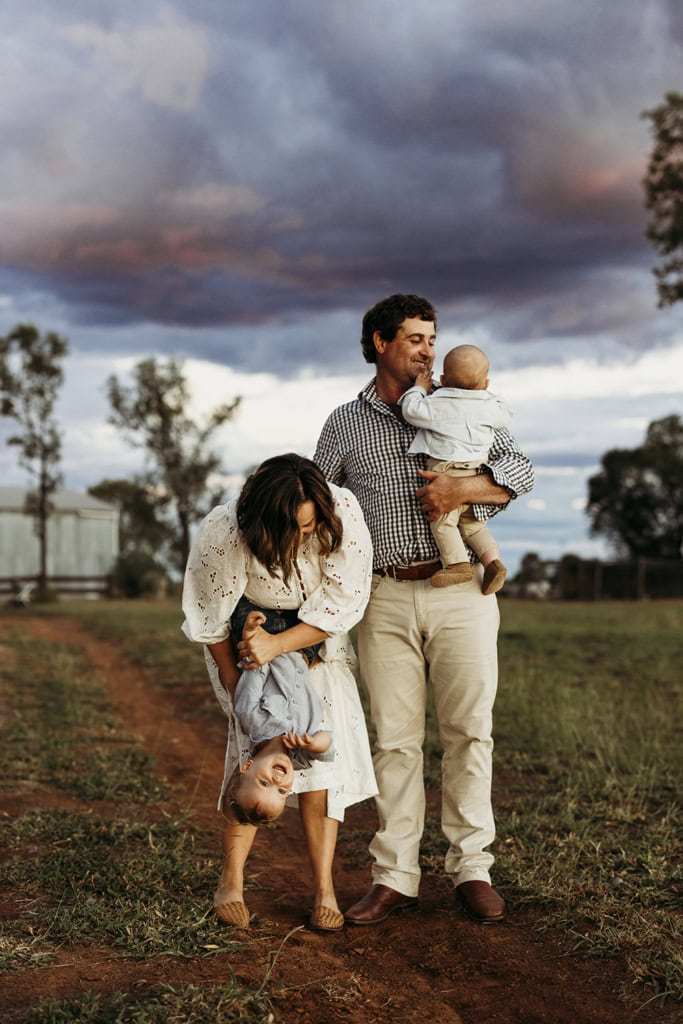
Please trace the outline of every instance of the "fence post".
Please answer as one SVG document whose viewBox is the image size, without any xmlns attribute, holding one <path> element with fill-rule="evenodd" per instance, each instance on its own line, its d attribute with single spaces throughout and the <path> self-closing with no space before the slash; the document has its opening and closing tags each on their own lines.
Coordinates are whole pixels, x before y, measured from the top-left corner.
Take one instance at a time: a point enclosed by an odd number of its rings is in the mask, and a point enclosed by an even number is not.
<svg viewBox="0 0 683 1024">
<path fill-rule="evenodd" d="M 646 579 L 647 559 L 643 557 L 638 557 L 636 564 L 636 600 L 642 600 L 647 596 L 646 589 Z"/>
</svg>

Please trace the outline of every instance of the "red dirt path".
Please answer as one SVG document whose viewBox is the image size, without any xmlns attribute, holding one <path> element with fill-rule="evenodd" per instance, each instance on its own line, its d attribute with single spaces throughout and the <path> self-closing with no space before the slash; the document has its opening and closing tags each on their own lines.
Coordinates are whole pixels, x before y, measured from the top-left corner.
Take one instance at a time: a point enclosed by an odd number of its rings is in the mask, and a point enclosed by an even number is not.
<svg viewBox="0 0 683 1024">
<path fill-rule="evenodd" d="M 393 917 L 373 928 L 351 928 L 330 936 L 298 930 L 288 940 L 271 976 L 277 1022 L 381 1024 L 436 1022 L 446 1024 L 681 1024 L 681 1007 L 651 1003 L 647 989 L 635 988 L 618 962 L 587 962 L 567 952 L 558 933 L 541 933 L 538 912 L 512 907 L 504 924 L 484 927 L 467 919 L 455 905 L 451 888 L 441 878 L 425 877 L 418 911 Z M 220 848 L 220 820 L 214 810 L 217 786 L 222 773 L 223 733 L 220 721 L 192 721 L 192 709 L 151 685 L 140 670 L 123 663 L 114 644 L 98 641 L 69 619 L 22 619 L 22 628 L 40 640 L 81 645 L 114 708 L 128 724 L 127 730 L 157 761 L 158 770 L 173 786 L 172 812 L 191 810 L 193 824 Z M 121 960 L 102 948 L 80 947 L 61 951 L 54 964 L 0 975 L 2 1021 L 18 1022 L 48 998 L 61 998 L 88 990 L 141 992 L 162 983 L 203 985 L 226 980 L 227 956 L 188 960 L 164 957 L 142 962 Z M 257 915 L 248 953 L 230 954 L 229 965 L 239 979 L 258 987 L 280 942 L 294 928 L 303 924 L 308 906 L 308 869 L 296 811 L 287 810 L 280 828 L 259 833 L 247 868 L 249 909 Z M 340 844 L 335 874 L 340 905 L 349 906 L 369 885 L 369 869 L 346 861 Z M 0 815 L 16 816 L 35 807 L 66 805 L 57 795 L 31 793 L 0 796 Z M 344 828 L 372 828 L 375 820 L 372 810 L 350 810 Z M 9 901 L 0 904 L 0 916 L 13 917 L 19 909 Z M 348 994 L 341 1002 L 334 999 L 335 990 Z M 264 870 L 275 862 L 279 870 Z"/>
</svg>

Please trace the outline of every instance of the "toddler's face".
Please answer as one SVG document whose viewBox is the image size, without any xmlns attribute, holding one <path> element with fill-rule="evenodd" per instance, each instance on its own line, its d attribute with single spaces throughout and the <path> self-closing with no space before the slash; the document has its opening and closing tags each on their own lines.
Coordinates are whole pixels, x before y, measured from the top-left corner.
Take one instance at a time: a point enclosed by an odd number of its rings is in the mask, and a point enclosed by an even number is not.
<svg viewBox="0 0 683 1024">
<path fill-rule="evenodd" d="M 240 806 L 248 813 L 256 812 L 270 819 L 278 818 L 284 809 L 287 797 L 291 791 L 293 782 L 293 767 L 291 759 L 284 753 L 278 751 L 273 753 L 257 753 L 252 760 L 245 762 L 241 770 L 241 779 L 235 797 Z"/>
</svg>

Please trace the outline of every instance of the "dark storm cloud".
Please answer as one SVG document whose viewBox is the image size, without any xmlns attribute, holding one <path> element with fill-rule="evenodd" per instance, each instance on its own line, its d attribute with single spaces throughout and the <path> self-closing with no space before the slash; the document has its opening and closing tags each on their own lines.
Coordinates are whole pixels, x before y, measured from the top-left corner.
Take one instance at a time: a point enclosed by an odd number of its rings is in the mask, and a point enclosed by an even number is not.
<svg viewBox="0 0 683 1024">
<path fill-rule="evenodd" d="M 640 110 L 659 101 L 681 67 L 677 8 L 664 2 L 607 4 L 526 2 L 469 4 L 436 0 L 424 4 L 353 1 L 343 4 L 259 2 L 196 3 L 189 7 L 125 3 L 101 12 L 86 3 L 38 4 L 25 19 L 2 18 L 14 74 L 13 100 L 0 115 L 0 128 L 11 143 L 0 156 L 5 228 L 0 243 L 1 261 L 29 275 L 34 289 L 53 295 L 75 324 L 226 329 L 225 351 L 247 369 L 267 349 L 276 330 L 294 345 L 293 360 L 328 366 L 337 341 L 297 325 L 320 313 L 359 314 L 378 297 L 396 290 L 423 291 L 465 328 L 478 317 L 510 340 L 597 334 L 632 321 L 633 299 L 620 306 L 599 292 L 603 282 L 623 279 L 654 262 L 643 238 L 644 215 L 640 185 L 649 143 Z M 212 332 L 197 340 L 204 356 L 214 352 Z M 273 371 L 285 369 L 276 352 Z"/>
</svg>

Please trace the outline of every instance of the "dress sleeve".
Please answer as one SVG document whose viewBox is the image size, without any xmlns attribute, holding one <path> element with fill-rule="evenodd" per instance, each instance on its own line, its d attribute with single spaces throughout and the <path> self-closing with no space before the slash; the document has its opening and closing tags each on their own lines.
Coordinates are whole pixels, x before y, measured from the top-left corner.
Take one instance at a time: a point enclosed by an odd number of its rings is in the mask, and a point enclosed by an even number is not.
<svg viewBox="0 0 683 1024">
<path fill-rule="evenodd" d="M 345 633 L 361 619 L 369 598 L 372 569 L 372 548 L 370 536 L 359 505 L 354 495 L 350 491 L 330 484 L 335 500 L 335 508 L 343 523 L 343 539 L 338 549 L 321 559 L 322 579 L 319 586 L 310 594 L 299 610 L 299 619 L 332 635 Z"/>
<path fill-rule="evenodd" d="M 188 638 L 199 643 L 212 644 L 225 639 L 229 634 L 229 619 L 238 601 L 245 591 L 247 582 L 246 549 L 237 525 L 235 502 L 213 508 L 203 521 L 192 545 L 185 573 L 182 602 L 185 619 L 182 629 Z"/>
</svg>

